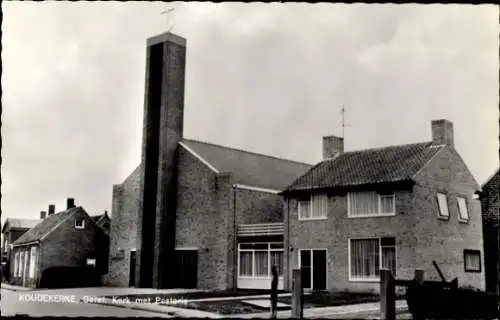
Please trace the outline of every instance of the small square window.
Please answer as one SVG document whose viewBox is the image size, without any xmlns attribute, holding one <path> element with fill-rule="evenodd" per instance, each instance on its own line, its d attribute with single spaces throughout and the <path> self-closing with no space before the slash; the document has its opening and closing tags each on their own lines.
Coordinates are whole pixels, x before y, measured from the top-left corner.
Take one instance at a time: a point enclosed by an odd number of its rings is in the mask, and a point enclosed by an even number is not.
<svg viewBox="0 0 500 320">
<path fill-rule="evenodd" d="M 468 211 L 467 202 L 465 198 L 461 197 L 457 197 L 458 206 L 459 212 L 459 221 L 466 222 L 469 220 L 469 215 Z"/>
<path fill-rule="evenodd" d="M 446 195 L 442 193 L 438 193 L 437 196 L 438 203 L 439 209 L 439 216 L 443 218 L 449 218 L 449 214 L 447 201 L 447 197 Z"/>
<path fill-rule="evenodd" d="M 84 219 L 76 219 L 75 222 L 75 228 L 79 229 L 83 229 L 85 225 L 85 223 Z"/>
<path fill-rule="evenodd" d="M 464 252 L 464 268 L 465 272 L 481 272 L 481 255 L 479 250 L 473 250 L 465 249 Z"/>
</svg>

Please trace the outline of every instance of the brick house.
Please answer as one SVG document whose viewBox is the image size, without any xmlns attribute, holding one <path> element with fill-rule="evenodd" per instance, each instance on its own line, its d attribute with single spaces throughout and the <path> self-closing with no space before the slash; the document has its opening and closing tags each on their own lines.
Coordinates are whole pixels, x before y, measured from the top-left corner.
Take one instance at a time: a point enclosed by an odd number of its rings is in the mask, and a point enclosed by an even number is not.
<svg viewBox="0 0 500 320">
<path fill-rule="evenodd" d="M 113 185 L 112 219 L 111 223 L 109 272 L 106 281 L 108 285 L 165 288 L 176 287 L 212 289 L 245 288 L 270 288 L 270 265 L 277 265 L 283 276 L 283 203 L 279 192 L 312 166 L 306 164 L 184 138 L 183 134 L 184 84 L 186 40 L 170 32 L 148 39 L 143 140 L 141 164 L 121 184 Z M 278 285 L 283 289 L 284 281 L 282 276 Z"/>
<path fill-rule="evenodd" d="M 12 255 L 10 270 L 10 278 L 12 284 L 36 288 L 44 270 L 51 267 L 62 266 L 83 266 L 92 263 L 104 273 L 107 267 L 107 256 L 103 256 L 103 252 L 107 252 L 109 244 L 108 236 L 104 232 L 85 211 L 82 207 L 75 207 L 74 200 L 70 198 L 67 202 L 67 209 L 61 212 L 55 213 L 55 205 L 49 205 L 49 214 L 41 222 L 24 234 L 12 244 Z"/>
<path fill-rule="evenodd" d="M 446 120 L 432 121 L 432 141 L 349 152 L 344 152 L 344 139 L 333 136 L 323 138 L 323 160 L 289 186 L 283 193 L 285 200 L 285 248 L 289 248 L 285 257 L 285 287 L 291 289 L 291 269 L 303 268 L 303 283 L 305 288 L 326 290 L 379 291 L 379 272 L 381 268 L 389 268 L 397 278 L 412 279 L 416 267 L 424 270 L 426 279 L 441 280 L 431 262 L 437 262 L 447 280 L 457 277 L 460 285 L 470 285 L 484 290 L 483 246 L 480 202 L 476 198 L 475 194 L 480 188 L 454 146 L 453 137 L 453 124 Z"/>
<path fill-rule="evenodd" d="M 500 170 L 497 170 L 485 183 L 482 187 L 481 196 L 481 201 L 483 225 L 484 249 L 486 287 L 486 291 L 499 293 L 499 284 L 500 262 L 499 249 L 500 207 Z"/>
<path fill-rule="evenodd" d="M 39 219 L 27 219 L 7 218 L 4 223 L 2 227 L 2 235 L 3 239 L 2 252 L 1 259 L 2 263 L 8 261 L 10 257 L 10 245 L 15 241 L 22 235 L 30 229 L 37 225 L 41 220 Z"/>
</svg>

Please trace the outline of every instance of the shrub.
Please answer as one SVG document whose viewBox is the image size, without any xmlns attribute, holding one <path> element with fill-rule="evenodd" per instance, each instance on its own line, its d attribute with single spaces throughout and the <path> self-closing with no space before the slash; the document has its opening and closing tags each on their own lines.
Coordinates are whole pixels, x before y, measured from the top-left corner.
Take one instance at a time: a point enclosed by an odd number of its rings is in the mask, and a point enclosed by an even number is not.
<svg viewBox="0 0 500 320">
<path fill-rule="evenodd" d="M 409 286 L 407 292 L 406 297 L 409 309 L 415 319 L 423 319 L 427 318 L 442 319 L 495 319 L 498 314 L 498 296 L 487 293 L 474 288 L 461 288 L 455 289 L 443 288 L 438 282 L 421 286 L 415 285 Z"/>
</svg>

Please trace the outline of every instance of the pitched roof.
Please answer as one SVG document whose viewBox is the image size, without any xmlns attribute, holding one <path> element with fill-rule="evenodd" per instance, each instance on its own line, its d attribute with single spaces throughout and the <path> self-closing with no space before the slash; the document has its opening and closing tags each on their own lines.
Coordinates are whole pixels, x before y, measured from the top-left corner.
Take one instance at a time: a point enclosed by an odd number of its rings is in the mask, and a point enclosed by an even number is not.
<svg viewBox="0 0 500 320">
<path fill-rule="evenodd" d="M 51 233 L 63 222 L 67 219 L 74 216 L 77 212 L 82 211 L 86 212 L 80 207 L 76 207 L 57 213 L 48 216 L 44 219 L 38 224 L 34 227 L 25 233 L 12 244 L 17 245 L 41 240 L 42 238 Z"/>
<path fill-rule="evenodd" d="M 7 218 L 2 228 L 2 233 L 4 233 L 8 227 L 11 229 L 30 229 L 37 225 L 41 220 L 39 219 L 25 219 L 11 218 Z"/>
<path fill-rule="evenodd" d="M 343 153 L 332 159 L 322 161 L 296 180 L 286 188 L 286 191 L 327 188 L 359 186 L 387 182 L 395 182 L 412 180 L 415 174 L 440 150 L 445 146 L 441 145 L 433 145 L 432 142 L 424 142 L 411 144 L 385 147 L 381 148 L 368 149 Z"/>
<path fill-rule="evenodd" d="M 110 219 L 106 212 L 105 214 L 94 216 L 90 216 L 90 217 L 96 224 L 98 226 L 107 234 L 109 233 L 109 223 Z"/>
<path fill-rule="evenodd" d="M 221 173 L 224 172 L 229 172 L 233 174 L 234 183 L 258 187 L 278 190 L 282 190 L 297 178 L 311 168 L 310 164 L 303 163 L 260 154 L 204 142 L 187 139 L 183 139 L 182 144 L 186 146 L 199 157 L 201 158 L 214 169 Z"/>
</svg>

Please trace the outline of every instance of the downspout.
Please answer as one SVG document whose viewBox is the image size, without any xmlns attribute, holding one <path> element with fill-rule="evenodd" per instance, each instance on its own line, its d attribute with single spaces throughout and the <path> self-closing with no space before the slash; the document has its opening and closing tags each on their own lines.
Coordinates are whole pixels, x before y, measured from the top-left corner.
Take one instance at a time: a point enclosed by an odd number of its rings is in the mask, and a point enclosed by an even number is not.
<svg viewBox="0 0 500 320">
<path fill-rule="evenodd" d="M 290 240 L 290 216 L 289 199 L 290 198 L 286 197 L 287 205 L 287 239 L 288 245 L 286 249 L 287 255 L 287 266 L 286 275 L 287 279 L 286 284 L 287 282 L 287 288 L 290 288 L 290 272 L 291 268 L 290 253 L 290 247 L 291 249 Z"/>
<path fill-rule="evenodd" d="M 237 259 L 238 255 L 237 242 L 237 234 L 236 213 L 236 188 L 233 184 L 232 188 L 233 192 L 233 291 L 237 291 L 237 276 L 238 268 L 237 263 L 238 263 Z"/>
</svg>

